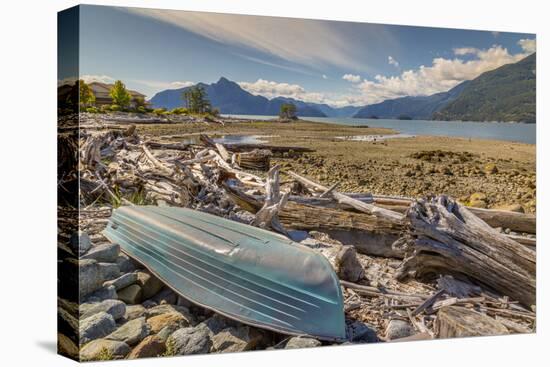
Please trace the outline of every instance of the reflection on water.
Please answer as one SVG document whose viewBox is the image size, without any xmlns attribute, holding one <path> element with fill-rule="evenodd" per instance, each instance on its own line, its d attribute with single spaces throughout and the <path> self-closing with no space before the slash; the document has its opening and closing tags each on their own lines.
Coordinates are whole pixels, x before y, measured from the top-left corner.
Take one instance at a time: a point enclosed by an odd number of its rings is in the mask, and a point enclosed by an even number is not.
<svg viewBox="0 0 550 367">
<path fill-rule="evenodd" d="M 223 135 L 221 136 L 212 136 L 214 142 L 224 144 L 264 144 L 268 142 L 265 138 L 275 137 L 268 135 Z M 192 145 L 201 144 L 200 137 L 199 135 L 191 135 L 184 137 L 180 143 Z"/>
<path fill-rule="evenodd" d="M 344 136 L 338 136 L 334 138 L 347 141 L 358 141 L 371 142 L 382 141 L 390 139 L 411 138 L 415 137 L 414 135 L 406 134 L 388 134 L 384 135 L 366 135 Z"/>
</svg>

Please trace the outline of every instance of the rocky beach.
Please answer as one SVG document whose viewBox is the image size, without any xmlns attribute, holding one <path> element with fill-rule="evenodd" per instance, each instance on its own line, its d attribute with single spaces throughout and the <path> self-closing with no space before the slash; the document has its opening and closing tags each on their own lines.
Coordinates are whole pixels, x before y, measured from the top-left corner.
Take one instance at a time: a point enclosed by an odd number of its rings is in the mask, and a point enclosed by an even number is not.
<svg viewBox="0 0 550 367">
<path fill-rule="evenodd" d="M 328 192 L 333 191 L 338 183 L 338 191 L 399 200 L 403 198 L 421 198 L 444 194 L 471 208 L 498 208 L 517 213 L 535 213 L 535 147 L 527 144 L 423 136 L 391 139 L 396 132 L 388 129 L 342 126 L 301 121 L 254 121 L 227 119 L 213 120 L 189 119 L 185 121 L 144 121 L 124 114 L 106 115 L 83 114 L 79 145 L 80 173 L 80 211 L 61 204 L 58 210 L 61 225 L 58 250 L 62 277 L 58 310 L 59 338 L 58 346 L 60 353 L 83 361 L 297 348 L 336 344 L 350 344 L 533 332 L 535 328 L 535 308 L 518 304 L 501 293 L 459 277 L 418 278 L 404 274 L 405 252 L 387 243 L 382 254 L 366 246 L 354 246 L 333 236 L 322 223 L 324 213 L 313 226 L 287 216 L 298 208 L 292 201 L 279 214 L 290 238 L 326 256 L 340 280 L 343 292 L 347 340 L 334 343 L 303 336 L 289 336 L 240 323 L 194 304 L 162 282 L 144 266 L 131 258 L 102 234 L 113 209 L 121 205 L 152 205 L 188 207 L 247 224 L 255 224 L 254 211 L 233 196 L 235 192 L 219 183 L 221 170 L 246 179 L 241 184 L 245 199 L 254 205 L 255 195 L 262 195 L 269 182 L 265 170 L 247 169 L 217 157 L 215 146 L 221 154 L 237 147 L 215 141 L 262 141 L 257 148 L 270 147 L 268 168 L 281 171 L 281 186 L 316 201 L 318 196 L 300 175 L 310 177 Z M 331 213 L 351 216 L 346 231 L 364 231 L 367 242 L 376 237 L 378 230 L 372 231 L 369 216 L 336 205 Z M 520 234 L 531 250 L 535 245 L 534 234 L 501 227 L 489 232 L 501 240 Z M 473 319 L 479 328 L 457 327 L 455 323 Z M 372 136 L 368 141 L 344 140 L 342 136 Z M 175 161 L 189 162 L 188 169 L 173 165 Z M 71 186 L 70 174 L 61 185 Z M 408 204 L 397 211 L 405 212 Z M 392 231 L 391 237 L 403 230 Z"/>
</svg>

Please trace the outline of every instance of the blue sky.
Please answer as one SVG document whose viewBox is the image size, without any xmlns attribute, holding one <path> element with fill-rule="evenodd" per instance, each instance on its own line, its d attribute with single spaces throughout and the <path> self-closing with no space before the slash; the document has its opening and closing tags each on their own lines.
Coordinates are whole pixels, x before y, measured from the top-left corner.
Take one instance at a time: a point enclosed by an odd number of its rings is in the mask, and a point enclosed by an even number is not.
<svg viewBox="0 0 550 367">
<path fill-rule="evenodd" d="M 81 6 L 80 31 L 80 74 L 83 79 L 111 82 L 116 79 L 122 79 L 129 88 L 141 91 L 150 97 L 160 90 L 177 88 L 199 82 L 211 83 L 223 76 L 238 83 L 252 93 L 269 97 L 286 96 L 313 102 L 327 103 L 336 106 L 369 104 L 406 95 L 426 95 L 447 90 L 464 80 L 471 79 L 486 71 L 517 61 L 535 51 L 535 38 L 533 34 L 416 27 L 222 14 L 134 8 L 124 8 L 93 6 Z"/>
</svg>

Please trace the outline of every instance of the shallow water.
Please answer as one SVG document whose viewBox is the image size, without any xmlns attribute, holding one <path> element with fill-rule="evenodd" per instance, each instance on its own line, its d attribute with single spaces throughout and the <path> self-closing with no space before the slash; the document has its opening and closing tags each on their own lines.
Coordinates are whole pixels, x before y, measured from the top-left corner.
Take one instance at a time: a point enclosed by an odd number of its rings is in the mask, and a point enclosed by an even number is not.
<svg viewBox="0 0 550 367">
<path fill-rule="evenodd" d="M 265 135 L 225 135 L 212 138 L 214 142 L 224 144 L 262 144 L 267 143 L 266 138 L 272 137 Z M 182 139 L 180 143 L 187 144 L 201 144 L 199 135 L 189 135 Z"/>
<path fill-rule="evenodd" d="M 323 118 L 315 117 L 304 117 L 305 120 L 355 126 L 364 126 L 390 128 L 395 130 L 402 134 L 420 136 L 424 135 L 458 137 L 521 142 L 531 144 L 536 144 L 536 124 L 512 123 L 472 122 L 446 121 L 408 120 L 380 119 L 343 118 L 329 117 Z M 273 116 L 232 115 L 235 117 L 263 120 L 267 120 L 277 118 Z"/>
</svg>

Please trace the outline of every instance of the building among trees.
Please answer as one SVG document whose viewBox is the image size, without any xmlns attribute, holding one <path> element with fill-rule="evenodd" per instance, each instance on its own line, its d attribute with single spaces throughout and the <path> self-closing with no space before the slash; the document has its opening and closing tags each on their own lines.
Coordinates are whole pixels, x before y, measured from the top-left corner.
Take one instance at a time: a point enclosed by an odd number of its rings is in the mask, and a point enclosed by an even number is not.
<svg viewBox="0 0 550 367">
<path fill-rule="evenodd" d="M 111 96 L 111 91 L 115 84 L 110 84 L 98 82 L 93 82 L 89 84 L 95 97 L 95 105 L 99 107 L 103 105 L 113 105 L 113 100 Z M 127 89 L 127 90 L 130 95 L 129 107 L 134 108 L 142 104 L 145 99 L 145 95 L 136 91 Z"/>
</svg>

